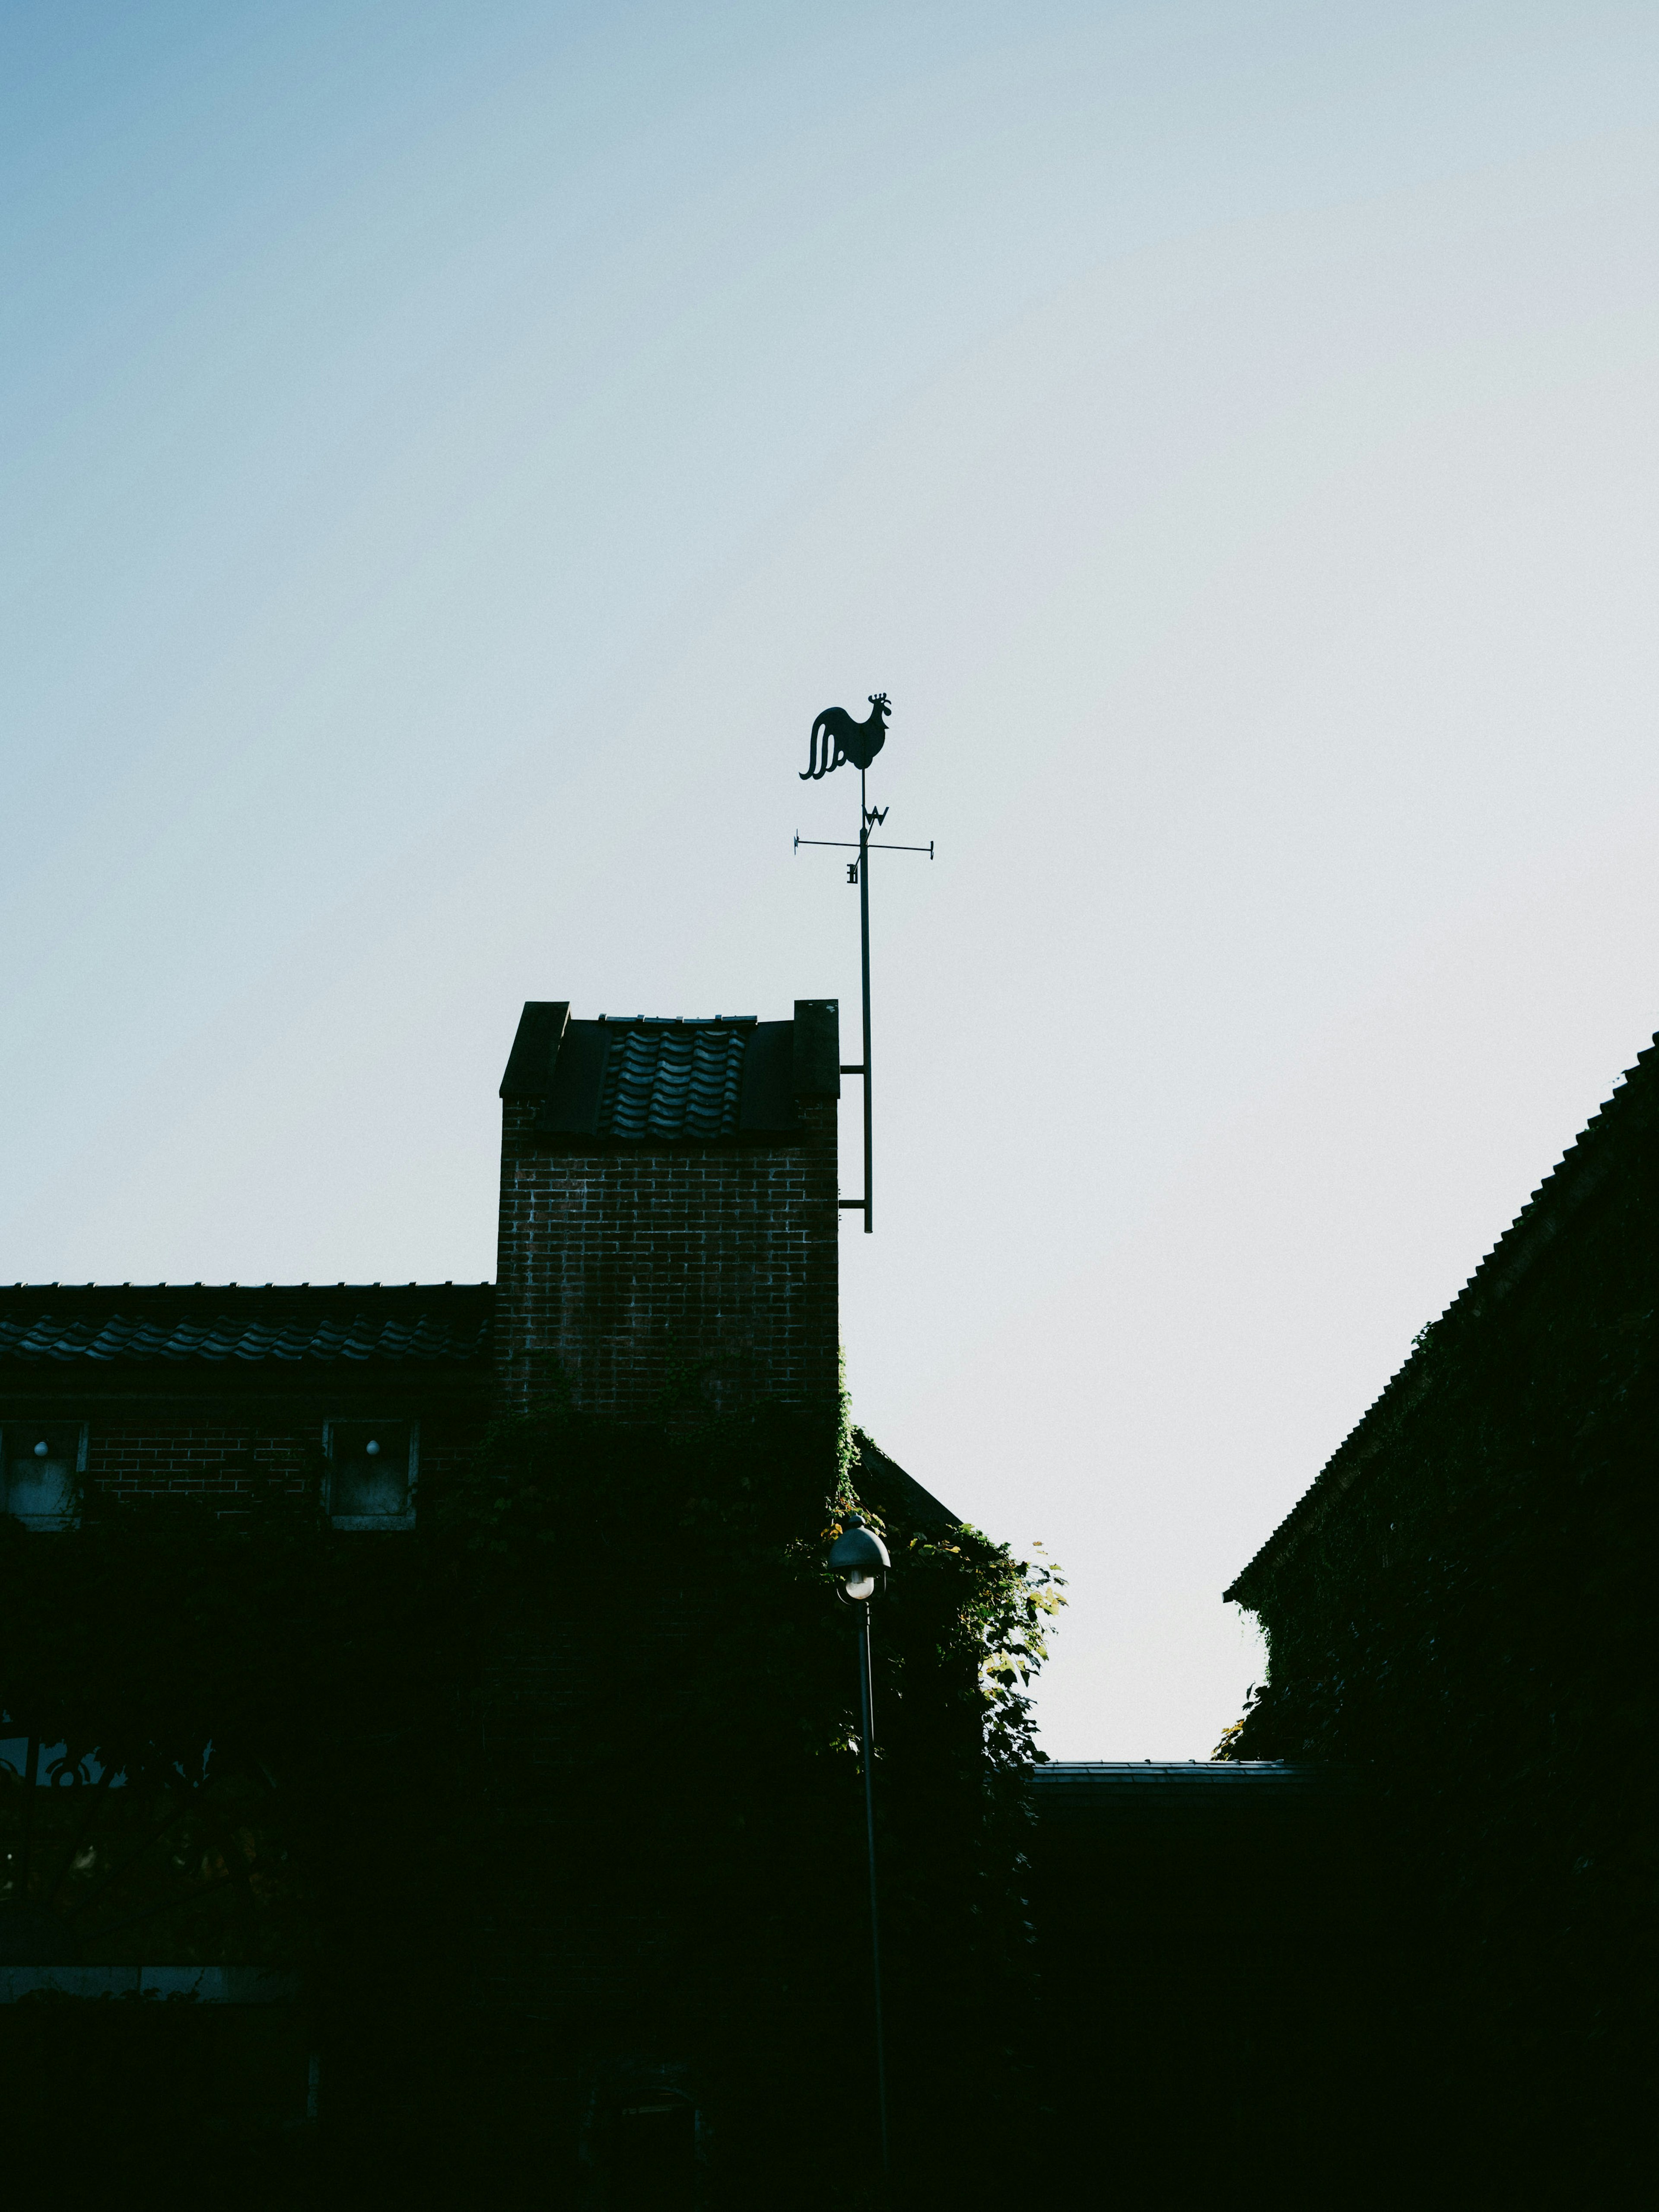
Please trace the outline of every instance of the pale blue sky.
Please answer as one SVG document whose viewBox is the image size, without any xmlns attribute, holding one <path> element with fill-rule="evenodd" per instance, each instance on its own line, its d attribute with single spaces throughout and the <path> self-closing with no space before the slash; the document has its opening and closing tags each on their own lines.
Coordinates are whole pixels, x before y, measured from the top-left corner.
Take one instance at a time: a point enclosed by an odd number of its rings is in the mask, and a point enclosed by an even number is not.
<svg viewBox="0 0 1659 2212">
<path fill-rule="evenodd" d="M 1259 1662 L 1220 1594 L 1659 1023 L 1654 593 L 1659 541 L 1659 13 L 1595 4 L 1001 6 L 73 5 L 0 15 L 0 440 L 4 441 L 0 1271 L 7 1280 L 484 1278 L 493 1272 L 495 1088 L 522 999 L 568 995 L 580 1011 L 785 1012 L 796 995 L 856 994 L 855 903 L 830 855 L 791 856 L 791 835 L 845 835 L 850 793 L 797 781 L 813 712 L 885 688 L 895 710 L 873 795 L 938 861 L 892 860 L 876 880 L 882 1231 L 844 1237 L 844 1330 L 859 1414 L 922 1480 L 995 1534 L 1046 1540 L 1073 1580 L 1043 1711 L 1050 1749 L 1070 1756 L 1201 1756 Z"/>
</svg>

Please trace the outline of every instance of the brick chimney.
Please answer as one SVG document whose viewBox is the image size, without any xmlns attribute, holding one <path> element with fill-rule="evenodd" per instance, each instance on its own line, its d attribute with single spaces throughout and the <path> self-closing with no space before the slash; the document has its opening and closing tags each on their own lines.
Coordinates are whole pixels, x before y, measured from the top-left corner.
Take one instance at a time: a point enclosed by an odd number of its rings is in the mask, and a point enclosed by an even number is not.
<svg viewBox="0 0 1659 2212">
<path fill-rule="evenodd" d="M 496 1372 L 507 1405 L 521 1404 L 559 1376 L 581 1409 L 613 1419 L 653 1419 L 663 1410 L 666 1391 L 717 1411 L 769 1401 L 836 1413 L 838 1382 L 838 1003 L 797 1000 L 793 1020 L 570 1018 L 568 1002 L 526 1002 L 504 1079 L 496 1331 Z"/>
</svg>

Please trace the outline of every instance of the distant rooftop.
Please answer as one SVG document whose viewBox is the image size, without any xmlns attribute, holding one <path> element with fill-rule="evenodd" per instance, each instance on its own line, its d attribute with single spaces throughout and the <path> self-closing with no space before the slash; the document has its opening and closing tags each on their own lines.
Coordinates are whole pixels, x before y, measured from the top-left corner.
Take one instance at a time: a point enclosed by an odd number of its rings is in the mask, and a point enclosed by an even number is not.
<svg viewBox="0 0 1659 2212">
<path fill-rule="evenodd" d="M 1048 1761 L 1031 1770 L 1032 1808 L 1043 1826 L 1085 1830 L 1158 1827 L 1167 1822 L 1255 1820 L 1298 1817 L 1316 1806 L 1334 1810 L 1347 1796 L 1352 1780 L 1342 1769 L 1314 1765 L 1253 1760 L 1204 1760 L 1183 1762 Z"/>
</svg>

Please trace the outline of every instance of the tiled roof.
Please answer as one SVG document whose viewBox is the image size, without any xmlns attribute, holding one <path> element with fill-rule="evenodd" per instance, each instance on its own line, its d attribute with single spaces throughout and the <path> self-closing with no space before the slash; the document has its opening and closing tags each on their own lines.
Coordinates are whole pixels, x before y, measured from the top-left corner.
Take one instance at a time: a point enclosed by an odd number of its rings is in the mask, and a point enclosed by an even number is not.
<svg viewBox="0 0 1659 2212">
<path fill-rule="evenodd" d="M 247 1363 L 442 1366 L 484 1362 L 489 1356 L 494 1292 L 489 1285 L 279 1287 L 139 1286 L 17 1287 L 0 1292 L 0 1367 L 83 1364 L 140 1365 Z"/>
<path fill-rule="evenodd" d="M 741 1024 L 637 1022 L 619 1027 L 609 1042 L 599 1101 L 599 1133 L 626 1138 L 705 1138 L 729 1135 L 738 1127 L 744 1054 L 755 1023 Z"/>
<path fill-rule="evenodd" d="M 836 1000 L 795 1000 L 793 1020 L 766 1021 L 746 1016 L 662 1019 L 631 1016 L 572 1019 L 568 1001 L 526 1001 L 500 1091 L 504 1101 L 535 1103 L 533 1127 L 542 1138 L 579 1144 L 597 1138 L 603 1145 L 704 1144 L 757 1136 L 793 1138 L 803 1129 L 801 1102 L 840 1097 L 839 1016 Z"/>
<path fill-rule="evenodd" d="M 1656 1079 L 1659 1079 L 1659 1041 L 1657 1035 L 1566 1152 L 1433 1325 L 1435 1330 L 1475 1322 L 1516 1285 L 1618 1164 L 1621 1139 L 1640 1140 L 1653 1117 Z M 1316 1480 L 1224 1594 L 1224 1601 L 1253 1604 L 1248 1588 L 1258 1570 L 1297 1540 L 1362 1476 L 1375 1452 L 1378 1416 L 1402 1410 L 1424 1385 L 1426 1344 L 1420 1342 L 1322 1469 Z"/>
</svg>

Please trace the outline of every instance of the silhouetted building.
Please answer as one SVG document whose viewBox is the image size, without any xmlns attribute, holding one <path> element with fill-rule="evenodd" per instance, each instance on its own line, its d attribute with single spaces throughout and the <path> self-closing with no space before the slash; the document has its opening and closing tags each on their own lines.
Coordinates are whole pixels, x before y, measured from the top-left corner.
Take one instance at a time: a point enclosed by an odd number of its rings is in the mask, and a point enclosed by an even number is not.
<svg viewBox="0 0 1659 2212">
<path fill-rule="evenodd" d="M 1356 1899 L 1365 1878 L 1362 1811 L 1345 1773 L 1307 1763 L 1216 1761 L 1053 1762 L 1033 1770 L 1029 1887 L 1040 1982 L 1038 2096 L 1044 2115 L 1041 2171 L 1056 2203 L 1302 2205 L 1305 2179 L 1321 2178 L 1320 2203 L 1358 2203 L 1364 2174 L 1342 2153 L 1363 2137 L 1354 2087 L 1372 2055 L 1362 2028 L 1363 2001 L 1383 1984 L 1376 1945 Z"/>
<path fill-rule="evenodd" d="M 17 1285 L 0 1291 L 0 1506 L 45 1541 L 111 1501 L 191 1500 L 234 1525 L 276 1498 L 311 1499 L 345 1547 L 418 1545 L 427 1503 L 463 1478 L 490 1425 L 548 1403 L 616 1430 L 763 1409 L 807 1438 L 820 1468 L 818 1502 L 832 1491 L 840 1418 L 836 1117 L 841 1073 L 836 1002 L 805 1000 L 788 1020 L 573 1018 L 564 1001 L 526 1005 L 505 1073 L 496 1284 Z M 553 2100 L 603 2187 L 648 2189 L 699 2153 L 701 2087 L 653 1980 L 677 1940 L 672 1808 L 660 1808 L 623 1905 L 562 1891 L 536 1869 L 598 1810 L 585 1723 L 593 1661 L 591 1634 L 543 1613 L 486 1623 L 471 1702 L 356 1737 L 344 1749 L 369 1798 L 392 1768 L 456 1766 L 459 1730 L 468 1773 L 498 1777 L 510 1800 L 515 1888 L 495 1865 L 468 1896 L 393 1887 L 382 1906 L 394 1919 L 354 1970 L 421 1996 L 423 1957 L 435 1945 L 453 2001 L 481 2023 L 474 2042 L 525 2073 L 524 2103 L 540 2112 Z M 247 2034 L 275 2053 L 263 2094 L 287 2119 L 398 2091 L 411 2046 L 392 2040 L 382 2055 L 339 2035 L 319 2075 L 295 2040 L 295 1974 L 221 1972 L 199 1901 L 240 1879 L 234 1822 L 212 1807 L 173 1816 L 165 1851 L 134 1837 L 132 1865 L 107 1873 L 94 1823 L 106 1778 L 94 1759 L 15 1721 L 0 1753 L 12 1771 L 9 1893 L 0 1911 L 0 1999 L 159 1991 L 225 2007 L 288 2007 L 289 2026 Z M 630 1666 L 694 1671 L 702 1617 L 692 1595 L 652 1592 L 650 1617 L 628 1629 Z M 168 2028 L 183 2104 L 211 2100 L 222 2038 Z M 867 1477 L 918 1526 L 953 1526 L 939 1502 L 869 1446 Z M 360 1848 L 419 1868 L 400 1841 L 369 1833 Z M 580 2081 L 569 2070 L 585 2024 L 598 2057 Z M 84 1833 L 66 1816 L 70 1792 L 88 1807 Z M 180 1770 L 180 1792 L 210 1786 Z"/>
<path fill-rule="evenodd" d="M 1270 1678 L 1237 1739 L 1242 1753 L 1341 1764 L 1373 1789 L 1419 1947 L 1412 1977 L 1420 2002 L 1397 2039 L 1421 2060 L 1408 2100 L 1437 2154 L 1468 2160 L 1467 2185 L 1492 2186 L 1498 2151 L 1528 2179 L 1571 2170 L 1588 2190 L 1594 2160 L 1630 2153 L 1652 2053 L 1653 1841 L 1659 1822 L 1649 1741 L 1654 1712 L 1651 1581 L 1656 1531 L 1652 1443 L 1659 1407 L 1659 1050 L 1650 1047 L 1226 1595 L 1259 1616 L 1270 1643 Z"/>
</svg>

